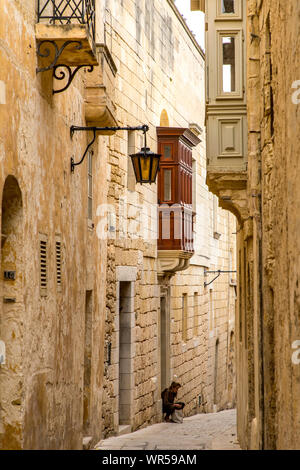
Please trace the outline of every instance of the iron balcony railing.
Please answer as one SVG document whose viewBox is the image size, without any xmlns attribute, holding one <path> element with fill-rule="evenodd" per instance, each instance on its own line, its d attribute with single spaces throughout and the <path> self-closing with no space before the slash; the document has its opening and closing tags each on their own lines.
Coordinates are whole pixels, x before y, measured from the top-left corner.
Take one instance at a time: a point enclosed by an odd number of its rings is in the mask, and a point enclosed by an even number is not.
<svg viewBox="0 0 300 470">
<path fill-rule="evenodd" d="M 85 24 L 88 26 L 89 32 L 95 42 L 95 0 L 38 0 L 38 22 L 49 21 L 50 24 Z"/>
</svg>

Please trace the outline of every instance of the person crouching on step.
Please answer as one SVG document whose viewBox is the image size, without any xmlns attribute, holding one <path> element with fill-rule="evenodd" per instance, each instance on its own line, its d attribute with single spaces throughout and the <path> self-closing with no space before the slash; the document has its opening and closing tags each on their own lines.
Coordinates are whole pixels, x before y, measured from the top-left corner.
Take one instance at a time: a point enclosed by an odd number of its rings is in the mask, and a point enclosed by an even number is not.
<svg viewBox="0 0 300 470">
<path fill-rule="evenodd" d="M 163 403 L 163 413 L 165 413 L 166 414 L 165 419 L 166 422 L 170 422 L 170 416 L 176 408 L 181 410 L 184 408 L 185 404 L 182 402 L 174 402 L 175 399 L 178 391 L 181 386 L 179 383 L 173 382 L 172 382 L 169 388 L 167 388 L 162 391 L 161 396 Z"/>
</svg>

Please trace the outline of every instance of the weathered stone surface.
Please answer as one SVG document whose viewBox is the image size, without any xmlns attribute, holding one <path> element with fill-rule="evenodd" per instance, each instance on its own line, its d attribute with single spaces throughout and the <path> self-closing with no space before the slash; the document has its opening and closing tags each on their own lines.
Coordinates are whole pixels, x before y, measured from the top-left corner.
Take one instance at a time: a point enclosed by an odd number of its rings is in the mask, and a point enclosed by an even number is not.
<svg viewBox="0 0 300 470">
<path fill-rule="evenodd" d="M 160 391 L 161 383 L 161 368 L 160 295 L 164 288 L 169 289 L 169 352 L 168 379 L 178 381 L 183 385 L 178 398 L 186 401 L 186 414 L 193 414 L 199 411 L 212 411 L 215 399 L 220 409 L 235 402 L 234 361 L 232 356 L 229 371 L 227 359 L 230 335 L 234 329 L 234 287 L 230 285 L 228 275 L 224 275 L 212 285 L 213 290 L 204 289 L 204 276 L 203 261 L 213 270 L 218 268 L 235 270 L 234 246 L 235 218 L 216 206 L 216 201 L 208 191 L 205 183 L 206 161 L 204 140 L 194 151 L 197 169 L 195 196 L 196 223 L 195 227 L 196 251 L 189 268 L 167 279 L 158 278 L 159 267 L 157 261 L 155 227 L 157 214 L 150 211 L 152 207 L 156 207 L 157 199 L 156 186 L 135 186 L 136 194 L 127 191 L 127 165 L 128 141 L 126 133 L 118 132 L 110 141 L 109 202 L 118 207 L 120 197 L 124 199 L 123 217 L 118 219 L 122 224 L 127 219 L 129 237 L 119 238 L 122 227 L 108 244 L 106 342 L 111 341 L 122 313 L 119 309 L 120 299 L 115 279 L 134 283 L 135 340 L 136 344 L 132 372 L 134 377 L 133 400 L 131 407 L 131 418 L 132 430 L 161 420 Z M 173 3 L 155 0 L 140 6 L 135 11 L 130 2 L 124 1 L 114 18 L 111 40 L 113 57 L 118 69 L 118 77 L 115 91 L 118 122 L 125 125 L 145 122 L 150 124 L 149 140 L 151 149 L 156 150 L 156 128 L 167 115 L 170 126 L 187 127 L 192 123 L 204 128 L 204 65 L 203 54 L 186 28 Z M 115 379 L 118 357 L 115 363 L 107 366 L 103 407 L 104 424 L 103 436 L 118 432 L 118 420 L 107 419 L 118 400 L 119 390 L 110 388 L 111 370 Z M 188 295 L 187 339 L 183 341 L 182 294 Z M 148 229 L 141 237 L 137 232 L 140 223 L 141 209 L 149 215 Z M 135 280 L 131 276 L 119 278 L 120 266 L 136 269 L 137 275 Z M 215 345 L 218 337 L 220 344 L 217 378 L 215 378 Z M 139 24 L 138 10 L 150 20 L 147 29 Z M 132 35 L 132 16 L 137 18 L 137 29 Z M 222 235 L 219 241 L 213 238 L 214 228 Z M 136 148 L 140 148 L 141 143 L 138 134 L 135 138 Z M 194 295 L 197 291 L 197 304 L 194 308 Z M 165 24 L 171 25 L 166 34 Z M 183 86 L 189 93 L 182 93 Z M 231 265 L 229 259 L 231 251 L 232 255 Z M 209 321 L 214 322 L 208 329 Z M 183 66 L 175 67 L 180 62 Z"/>
<path fill-rule="evenodd" d="M 300 444 L 300 371 L 298 363 L 293 361 L 293 353 L 296 349 L 300 335 L 298 289 L 300 272 L 299 259 L 300 250 L 299 237 L 300 194 L 298 180 L 300 156 L 299 151 L 300 120 L 299 115 L 299 24 L 300 6 L 298 2 L 274 0 L 253 0 L 245 2 L 247 9 L 247 82 L 248 154 L 247 188 L 237 188 L 233 197 L 229 194 L 242 218 L 238 235 L 238 273 L 236 330 L 238 339 L 236 352 L 237 368 L 238 437 L 243 448 L 258 449 L 298 449 Z M 218 187 L 219 181 L 217 177 L 210 185 L 215 187 L 221 200 L 223 193 Z"/>
</svg>

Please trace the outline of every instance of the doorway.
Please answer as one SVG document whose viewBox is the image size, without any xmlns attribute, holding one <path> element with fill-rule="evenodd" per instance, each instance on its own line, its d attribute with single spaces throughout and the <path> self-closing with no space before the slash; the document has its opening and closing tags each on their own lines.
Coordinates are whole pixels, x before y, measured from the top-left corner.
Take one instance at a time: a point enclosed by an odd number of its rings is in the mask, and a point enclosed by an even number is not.
<svg viewBox="0 0 300 470">
<path fill-rule="evenodd" d="M 92 324 L 93 302 L 93 291 L 86 291 L 85 312 L 85 334 L 84 345 L 85 343 L 84 352 L 84 377 L 83 400 L 83 432 L 84 436 L 89 436 L 90 426 L 91 399 L 91 375 L 92 353 Z"/>
<path fill-rule="evenodd" d="M 215 349 L 215 358 L 214 377 L 214 405 L 217 405 L 218 403 L 218 371 L 219 363 L 218 365 L 219 359 L 219 339 L 216 340 Z"/>
<path fill-rule="evenodd" d="M 169 292 L 168 288 L 161 288 L 160 307 L 160 369 L 161 391 L 170 386 L 170 318 L 169 311 L 170 313 L 169 302 Z"/>
<path fill-rule="evenodd" d="M 135 322 L 134 303 L 133 282 L 127 282 L 123 281 L 119 283 L 119 426 L 131 425 L 133 392 L 134 385 L 133 380 L 133 331 Z"/>
<path fill-rule="evenodd" d="M 4 345 L 6 353 L 0 366 L 0 449 L 18 450 L 22 448 L 23 440 L 23 404 L 24 384 L 22 367 L 23 361 L 23 328 L 24 314 L 23 291 L 23 218 L 22 195 L 17 180 L 12 176 L 8 176 L 3 187 L 1 222 L 1 275 L 2 311 L 0 315 L 0 339 Z"/>
</svg>

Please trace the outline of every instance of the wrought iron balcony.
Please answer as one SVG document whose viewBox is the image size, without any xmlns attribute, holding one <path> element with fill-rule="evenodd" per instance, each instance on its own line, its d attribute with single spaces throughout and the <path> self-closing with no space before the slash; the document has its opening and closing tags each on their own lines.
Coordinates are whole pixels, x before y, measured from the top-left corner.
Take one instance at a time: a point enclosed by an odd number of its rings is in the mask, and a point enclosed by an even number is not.
<svg viewBox="0 0 300 470">
<path fill-rule="evenodd" d="M 54 90 L 55 93 L 65 90 L 69 86 L 78 70 L 83 67 L 98 65 L 95 40 L 95 0 L 38 0 L 38 7 L 37 16 L 38 22 L 36 26 L 37 52 L 39 63 L 36 73 L 53 70 L 53 77 L 58 80 L 62 80 L 68 78 L 67 84 L 59 90 Z M 57 72 L 57 67 L 62 67 L 66 68 L 67 74 L 63 71 Z M 72 72 L 70 67 L 77 67 Z M 93 69 L 90 67 L 89 72 Z"/>
<path fill-rule="evenodd" d="M 38 0 L 38 22 L 42 22 L 47 21 L 51 24 L 55 25 L 56 24 L 63 25 L 74 24 L 78 23 L 79 24 L 87 25 L 90 35 L 95 42 L 95 0 Z"/>
</svg>

